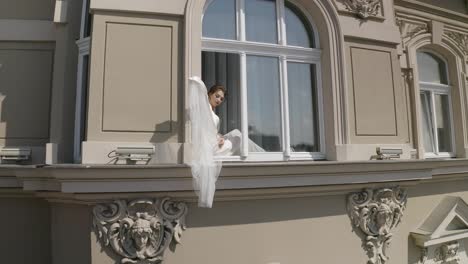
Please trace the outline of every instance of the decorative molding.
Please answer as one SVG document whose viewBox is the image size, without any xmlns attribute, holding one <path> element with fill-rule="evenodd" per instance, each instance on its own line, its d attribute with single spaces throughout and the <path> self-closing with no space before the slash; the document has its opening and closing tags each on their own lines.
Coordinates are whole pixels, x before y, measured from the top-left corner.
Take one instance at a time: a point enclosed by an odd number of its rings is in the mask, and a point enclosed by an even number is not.
<svg viewBox="0 0 468 264">
<path fill-rule="evenodd" d="M 173 240 L 177 243 L 180 243 L 182 231 L 185 229 L 185 216 L 187 212 L 187 205 L 182 202 L 173 201 L 169 198 L 162 199 L 139 199 L 128 202 L 124 200 L 119 200 L 109 203 L 96 205 L 93 209 L 94 220 L 93 218 L 95 232 L 103 247 L 111 248 L 120 258 L 120 263 L 147 264 L 161 263 L 163 259 L 163 254 Z"/>
<path fill-rule="evenodd" d="M 369 257 L 368 264 L 385 264 L 389 258 L 386 252 L 390 243 L 392 235 L 392 231 L 401 221 L 406 205 L 407 198 L 406 191 L 397 187 L 392 188 L 366 189 L 361 192 L 350 194 L 347 199 L 347 205 L 348 213 L 353 225 L 361 230 L 365 236 L 365 248 Z"/>
<path fill-rule="evenodd" d="M 461 33 L 452 31 L 445 31 L 446 36 L 454 41 L 459 48 L 464 52 L 465 56 L 468 56 L 468 35 L 466 34 Z"/>
<path fill-rule="evenodd" d="M 343 0 L 342 2 L 346 9 L 346 10 L 355 14 L 360 18 L 362 19 L 366 19 L 372 16 L 379 16 L 381 8 L 382 8 L 382 2 L 379 0 Z"/>
<path fill-rule="evenodd" d="M 468 205 L 461 197 L 446 196 L 440 202 L 432 211 L 418 228 L 410 233 L 413 238 L 415 243 L 421 250 L 421 259 L 419 264 L 453 264 L 468 263 L 468 257 L 465 250 L 464 241 L 468 236 Z"/>
<path fill-rule="evenodd" d="M 409 83 L 411 83 L 413 81 L 414 77 L 413 69 L 411 68 L 402 68 L 402 76 L 404 79 L 405 80 Z"/>
<path fill-rule="evenodd" d="M 402 18 L 398 17 L 396 17 L 396 24 L 399 28 L 402 41 L 402 45 L 404 50 L 406 48 L 406 44 L 412 39 L 419 35 L 424 33 L 428 33 L 430 31 L 428 23 L 420 21 L 415 21 Z"/>
<path fill-rule="evenodd" d="M 460 262 L 460 258 L 458 255 L 459 247 L 459 243 L 460 242 L 456 241 L 455 242 L 444 244 L 436 249 L 435 254 L 435 260 L 438 261 L 443 264 L 459 264 Z"/>
</svg>

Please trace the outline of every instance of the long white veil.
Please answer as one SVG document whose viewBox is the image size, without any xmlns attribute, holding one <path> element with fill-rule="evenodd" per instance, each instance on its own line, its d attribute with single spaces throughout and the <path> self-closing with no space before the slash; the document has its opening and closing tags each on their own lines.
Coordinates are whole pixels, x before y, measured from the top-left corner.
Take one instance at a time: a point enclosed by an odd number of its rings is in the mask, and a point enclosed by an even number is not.
<svg viewBox="0 0 468 264">
<path fill-rule="evenodd" d="M 188 100 L 189 106 L 188 112 L 191 123 L 192 159 L 190 163 L 194 188 L 198 196 L 198 206 L 211 208 L 216 188 L 215 184 L 221 170 L 222 162 L 214 160 L 214 153 L 217 147 L 217 129 L 212 116 L 212 111 L 208 99 L 206 86 L 200 78 L 196 76 L 189 78 Z"/>
</svg>

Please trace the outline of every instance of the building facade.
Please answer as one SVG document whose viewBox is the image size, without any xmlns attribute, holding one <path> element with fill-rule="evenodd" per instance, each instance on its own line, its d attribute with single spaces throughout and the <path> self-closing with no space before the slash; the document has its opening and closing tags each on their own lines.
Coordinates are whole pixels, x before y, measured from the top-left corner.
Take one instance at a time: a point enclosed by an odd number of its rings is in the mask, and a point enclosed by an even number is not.
<svg viewBox="0 0 468 264">
<path fill-rule="evenodd" d="M 0 4 L 0 146 L 0 205 L 5 236 L 0 243 L 2 261 L 9 263 L 168 263 L 280 264 L 324 263 L 406 263 L 411 264 L 468 263 L 468 2 L 462 0 L 116 0 L 3 0 Z M 198 76 L 209 86 L 222 83 L 228 91 L 224 105 L 218 109 L 221 135 L 237 129 L 243 139 L 234 155 L 215 157 L 223 164 L 212 209 L 198 208 L 192 185 L 192 125 L 189 112 L 191 96 L 189 77 Z"/>
</svg>

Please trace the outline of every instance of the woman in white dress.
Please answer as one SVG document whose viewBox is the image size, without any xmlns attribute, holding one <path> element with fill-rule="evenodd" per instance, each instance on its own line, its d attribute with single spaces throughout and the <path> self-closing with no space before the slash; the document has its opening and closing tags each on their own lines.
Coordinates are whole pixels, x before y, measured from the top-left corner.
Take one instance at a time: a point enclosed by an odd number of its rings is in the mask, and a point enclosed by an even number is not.
<svg viewBox="0 0 468 264">
<path fill-rule="evenodd" d="M 220 127 L 220 121 L 219 117 L 215 114 L 214 109 L 222 104 L 224 101 L 226 93 L 226 89 L 221 85 L 214 85 L 209 89 L 208 94 L 208 98 L 212 113 L 212 117 L 214 122 L 216 126 L 217 132 L 218 132 Z M 220 134 L 217 133 L 217 137 L 218 147 L 215 151 L 215 155 L 224 156 L 228 156 L 233 154 L 233 142 Z M 240 145 L 240 142 L 235 142 L 237 146 Z M 239 134 L 240 136 L 240 131 Z M 240 141 L 240 137 L 239 140 Z"/>
</svg>

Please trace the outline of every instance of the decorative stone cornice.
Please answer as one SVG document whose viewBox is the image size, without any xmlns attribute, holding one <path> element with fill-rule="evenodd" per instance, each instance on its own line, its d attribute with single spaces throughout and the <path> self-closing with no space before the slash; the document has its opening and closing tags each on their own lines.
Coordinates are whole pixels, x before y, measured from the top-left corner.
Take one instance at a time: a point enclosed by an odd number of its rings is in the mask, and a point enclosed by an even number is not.
<svg viewBox="0 0 468 264">
<path fill-rule="evenodd" d="M 169 198 L 162 199 L 139 199 L 128 202 L 124 200 L 119 200 L 109 203 L 96 205 L 93 209 L 94 220 L 93 218 L 95 232 L 103 247 L 109 248 L 120 257 L 120 263 L 145 264 L 152 264 L 162 262 L 164 253 L 173 240 L 176 243 L 180 243 L 181 234 L 185 227 L 185 216 L 187 212 L 187 207 L 185 203 L 181 202 L 173 201 Z"/>
<path fill-rule="evenodd" d="M 454 41 L 459 48 L 463 51 L 466 56 L 468 56 L 468 34 L 464 34 L 459 32 L 449 31 L 445 31 L 446 36 Z"/>
<path fill-rule="evenodd" d="M 342 2 L 344 5 L 347 11 L 354 13 L 360 18 L 362 19 L 366 19 L 371 16 L 378 16 L 379 14 L 380 9 L 382 8 L 382 4 L 380 0 L 343 0 Z"/>
<path fill-rule="evenodd" d="M 348 213 L 353 225 L 361 230 L 365 237 L 364 244 L 369 257 L 368 264 L 384 264 L 389 258 L 386 253 L 388 247 L 390 243 L 392 235 L 392 231 L 401 221 L 406 205 L 407 198 L 406 191 L 397 187 L 371 190 L 373 189 L 366 189 L 362 192 L 350 194 L 347 199 L 347 205 Z"/>
</svg>

